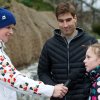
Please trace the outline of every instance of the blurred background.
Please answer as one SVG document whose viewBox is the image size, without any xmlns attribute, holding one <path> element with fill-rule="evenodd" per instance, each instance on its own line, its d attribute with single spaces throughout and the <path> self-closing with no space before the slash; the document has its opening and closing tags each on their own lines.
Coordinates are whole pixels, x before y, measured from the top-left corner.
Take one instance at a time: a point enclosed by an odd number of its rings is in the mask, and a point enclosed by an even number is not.
<svg viewBox="0 0 100 100">
<path fill-rule="evenodd" d="M 90 34 L 94 36 L 99 40 L 100 36 L 100 0 L 0 0 L 0 5 L 1 7 L 5 7 L 13 12 L 16 18 L 17 22 L 16 29 L 14 30 L 15 34 L 14 35 L 6 45 L 7 49 L 5 49 L 7 53 L 11 59 L 16 68 L 29 77 L 30 77 L 37 80 L 38 79 L 37 74 L 37 68 L 39 56 L 44 43 L 45 43 L 45 41 L 53 35 L 53 30 L 56 28 L 58 28 L 57 23 L 54 12 L 55 10 L 56 5 L 60 2 L 65 1 L 63 2 L 69 1 L 73 2 L 75 5 L 77 11 L 78 21 L 78 26 L 81 27 Z M 18 93 L 18 100 L 46 100 L 50 98 L 40 97 L 39 97 L 35 95 L 33 96 L 25 95 Z"/>
</svg>

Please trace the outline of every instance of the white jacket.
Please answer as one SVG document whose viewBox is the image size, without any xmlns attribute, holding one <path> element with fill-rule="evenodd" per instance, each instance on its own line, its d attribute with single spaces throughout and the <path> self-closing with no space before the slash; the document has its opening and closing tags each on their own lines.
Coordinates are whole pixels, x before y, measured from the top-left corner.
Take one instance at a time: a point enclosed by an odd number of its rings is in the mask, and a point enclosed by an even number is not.
<svg viewBox="0 0 100 100">
<path fill-rule="evenodd" d="M 16 93 L 15 91 L 20 91 L 18 92 L 33 94 L 33 93 L 35 94 L 44 95 L 50 97 L 52 96 L 54 90 L 54 86 L 46 85 L 42 82 L 40 81 L 35 81 L 23 75 L 17 70 L 16 69 L 11 62 L 9 58 L 3 50 L 3 46 L 4 44 L 1 40 L 0 45 L 0 100 L 17 100 Z"/>
<path fill-rule="evenodd" d="M 16 91 L 10 89 L 6 87 L 2 84 L 1 83 L 0 81 L 0 100 L 17 100 L 17 98 Z"/>
</svg>

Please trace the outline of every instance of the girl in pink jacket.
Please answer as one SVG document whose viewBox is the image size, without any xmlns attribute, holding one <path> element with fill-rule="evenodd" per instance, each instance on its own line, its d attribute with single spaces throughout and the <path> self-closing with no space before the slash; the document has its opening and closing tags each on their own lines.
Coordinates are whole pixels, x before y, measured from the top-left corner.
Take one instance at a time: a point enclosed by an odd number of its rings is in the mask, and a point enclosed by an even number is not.
<svg viewBox="0 0 100 100">
<path fill-rule="evenodd" d="M 100 100 L 100 43 L 95 43 L 97 44 L 93 44 L 89 46 L 87 52 L 86 53 L 86 57 L 84 61 L 86 68 L 86 69 L 88 73 L 87 76 L 88 74 L 92 82 L 92 85 L 90 89 L 90 93 L 89 100 Z"/>
</svg>

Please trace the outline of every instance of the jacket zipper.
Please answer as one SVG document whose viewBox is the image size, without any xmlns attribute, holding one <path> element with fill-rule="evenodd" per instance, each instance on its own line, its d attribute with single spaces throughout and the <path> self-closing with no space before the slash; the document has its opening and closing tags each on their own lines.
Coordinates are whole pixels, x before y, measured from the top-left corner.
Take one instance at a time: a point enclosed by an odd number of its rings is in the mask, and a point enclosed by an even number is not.
<svg viewBox="0 0 100 100">
<path fill-rule="evenodd" d="M 68 65 L 67 63 L 68 67 L 67 66 L 68 70 L 67 72 L 68 74 L 66 75 L 69 75 L 69 69 L 70 71 L 69 62 L 69 44 L 66 39 L 65 37 L 64 40 L 68 50 L 67 52 L 68 56 Z M 67 100 L 65 95 L 64 100 Z"/>
<path fill-rule="evenodd" d="M 68 67 L 68 72 L 67 70 L 68 74 L 68 76 L 70 71 L 69 60 L 69 44 L 65 38 L 64 39 L 64 40 L 68 50 L 67 52 L 68 56 L 68 65 L 67 63 Z"/>
</svg>

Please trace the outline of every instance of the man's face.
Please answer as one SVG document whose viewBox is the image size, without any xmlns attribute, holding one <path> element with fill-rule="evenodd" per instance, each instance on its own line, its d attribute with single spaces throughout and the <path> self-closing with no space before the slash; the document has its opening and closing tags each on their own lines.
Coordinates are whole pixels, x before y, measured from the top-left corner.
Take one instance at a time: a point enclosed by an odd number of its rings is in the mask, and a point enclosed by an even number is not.
<svg viewBox="0 0 100 100">
<path fill-rule="evenodd" d="M 13 35 L 13 31 L 14 25 L 9 25 L 9 26 L 2 28 L 0 28 L 0 40 L 4 41 L 2 42 L 7 42 L 9 40 L 10 36 L 11 36 Z"/>
<path fill-rule="evenodd" d="M 66 14 L 62 14 L 58 16 L 57 21 L 58 19 L 58 24 L 63 36 L 67 37 L 65 36 L 71 36 L 74 32 L 76 29 L 76 25 L 77 21 L 76 14 L 74 17 L 69 13 L 64 13 Z"/>
</svg>

